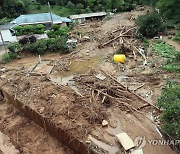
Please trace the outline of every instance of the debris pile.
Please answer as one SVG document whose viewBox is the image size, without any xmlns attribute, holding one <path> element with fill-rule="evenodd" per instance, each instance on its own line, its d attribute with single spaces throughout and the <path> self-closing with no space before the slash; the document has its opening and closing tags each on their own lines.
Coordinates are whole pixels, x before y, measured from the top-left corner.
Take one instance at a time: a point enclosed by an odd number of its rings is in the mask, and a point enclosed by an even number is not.
<svg viewBox="0 0 180 154">
<path fill-rule="evenodd" d="M 142 97 L 136 94 L 127 87 L 120 83 L 112 76 L 108 74 L 105 74 L 105 78 L 99 79 L 95 74 L 91 72 L 92 74 L 85 75 L 81 75 L 77 77 L 74 78 L 74 79 L 78 85 L 82 88 L 83 86 L 83 94 L 80 95 L 84 98 L 88 98 L 86 101 L 90 100 L 91 104 L 94 100 L 95 104 L 100 104 L 106 107 L 107 108 L 115 106 L 116 107 L 118 107 L 123 110 L 121 111 L 132 112 L 130 111 L 135 112 L 142 113 L 140 110 L 145 106 L 152 106 L 157 109 L 157 107 L 143 99 Z"/>
<path fill-rule="evenodd" d="M 112 46 L 115 50 L 117 46 L 118 46 L 121 53 L 128 54 L 133 54 L 134 59 L 136 59 L 137 55 L 136 54 L 137 52 L 146 60 L 145 54 L 142 52 L 143 48 L 142 42 L 138 41 L 140 40 L 135 39 L 135 34 L 137 30 L 136 27 L 132 26 L 119 26 L 119 27 L 111 31 L 109 31 L 104 35 L 98 40 L 99 42 L 99 48 L 104 48 L 108 46 Z"/>
</svg>

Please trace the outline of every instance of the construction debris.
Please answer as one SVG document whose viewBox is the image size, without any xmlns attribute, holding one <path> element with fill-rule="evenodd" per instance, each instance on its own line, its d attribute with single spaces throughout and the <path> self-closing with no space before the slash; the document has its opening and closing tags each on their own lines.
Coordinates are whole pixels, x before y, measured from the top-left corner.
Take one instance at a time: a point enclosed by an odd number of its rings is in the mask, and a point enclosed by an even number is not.
<svg viewBox="0 0 180 154">
<path fill-rule="evenodd" d="M 128 134 L 124 132 L 122 133 L 121 133 L 117 135 L 116 136 L 118 140 L 121 144 L 125 150 L 128 150 L 134 147 L 135 147 L 134 143 L 131 138 L 127 135 Z"/>
<path fill-rule="evenodd" d="M 135 150 L 132 152 L 130 153 L 133 154 L 143 154 L 143 150 L 142 149 L 139 149 Z"/>
</svg>

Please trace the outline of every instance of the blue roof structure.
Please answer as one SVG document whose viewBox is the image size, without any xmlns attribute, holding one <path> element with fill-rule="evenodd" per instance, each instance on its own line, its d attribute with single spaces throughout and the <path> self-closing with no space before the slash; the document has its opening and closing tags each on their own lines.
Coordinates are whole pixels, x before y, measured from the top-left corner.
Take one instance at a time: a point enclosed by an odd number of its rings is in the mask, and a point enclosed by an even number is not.
<svg viewBox="0 0 180 154">
<path fill-rule="evenodd" d="M 52 21 L 51 22 L 51 17 L 50 13 L 40 13 L 38 14 L 33 14 L 21 15 L 17 18 L 15 20 L 11 21 L 12 24 L 23 25 L 31 24 L 46 23 L 51 23 Z M 61 17 L 57 15 L 53 14 L 52 15 L 53 23 L 67 23 L 71 22 L 71 20 L 65 17 Z"/>
</svg>

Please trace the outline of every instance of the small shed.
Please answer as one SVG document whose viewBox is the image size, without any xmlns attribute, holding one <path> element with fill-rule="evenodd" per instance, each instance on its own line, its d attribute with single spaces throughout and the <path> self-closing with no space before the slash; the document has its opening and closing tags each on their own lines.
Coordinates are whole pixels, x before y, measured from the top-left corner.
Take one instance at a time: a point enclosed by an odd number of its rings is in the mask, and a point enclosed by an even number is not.
<svg viewBox="0 0 180 154">
<path fill-rule="evenodd" d="M 86 14 L 72 15 L 68 17 L 74 22 L 81 23 L 82 23 L 89 19 L 95 19 L 93 18 L 100 19 L 104 18 L 107 14 L 106 12 L 98 12 L 96 13 L 90 13 Z"/>
<path fill-rule="evenodd" d="M 71 22 L 71 20 L 65 17 L 61 17 L 57 15 L 49 13 L 41 13 L 37 14 L 31 14 L 21 15 L 17 18 L 12 21 L 11 20 L 11 24 L 14 24 L 22 26 L 24 25 L 28 25 L 43 24 L 48 28 L 52 23 L 55 24 L 67 24 Z"/>
</svg>

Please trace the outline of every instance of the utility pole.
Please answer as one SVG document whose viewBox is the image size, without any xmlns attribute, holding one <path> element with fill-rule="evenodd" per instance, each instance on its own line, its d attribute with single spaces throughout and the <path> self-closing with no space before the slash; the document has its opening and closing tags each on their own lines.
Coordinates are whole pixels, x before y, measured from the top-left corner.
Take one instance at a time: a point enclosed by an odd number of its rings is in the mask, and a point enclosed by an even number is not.
<svg viewBox="0 0 180 154">
<path fill-rule="evenodd" d="M 51 20 L 52 25 L 53 23 L 53 19 L 51 9 L 50 3 L 48 2 L 49 9 Z"/>
<path fill-rule="evenodd" d="M 0 29 L 0 34 L 3 45 L 6 52 L 7 52 L 5 45 L 5 43 Z"/>
</svg>

